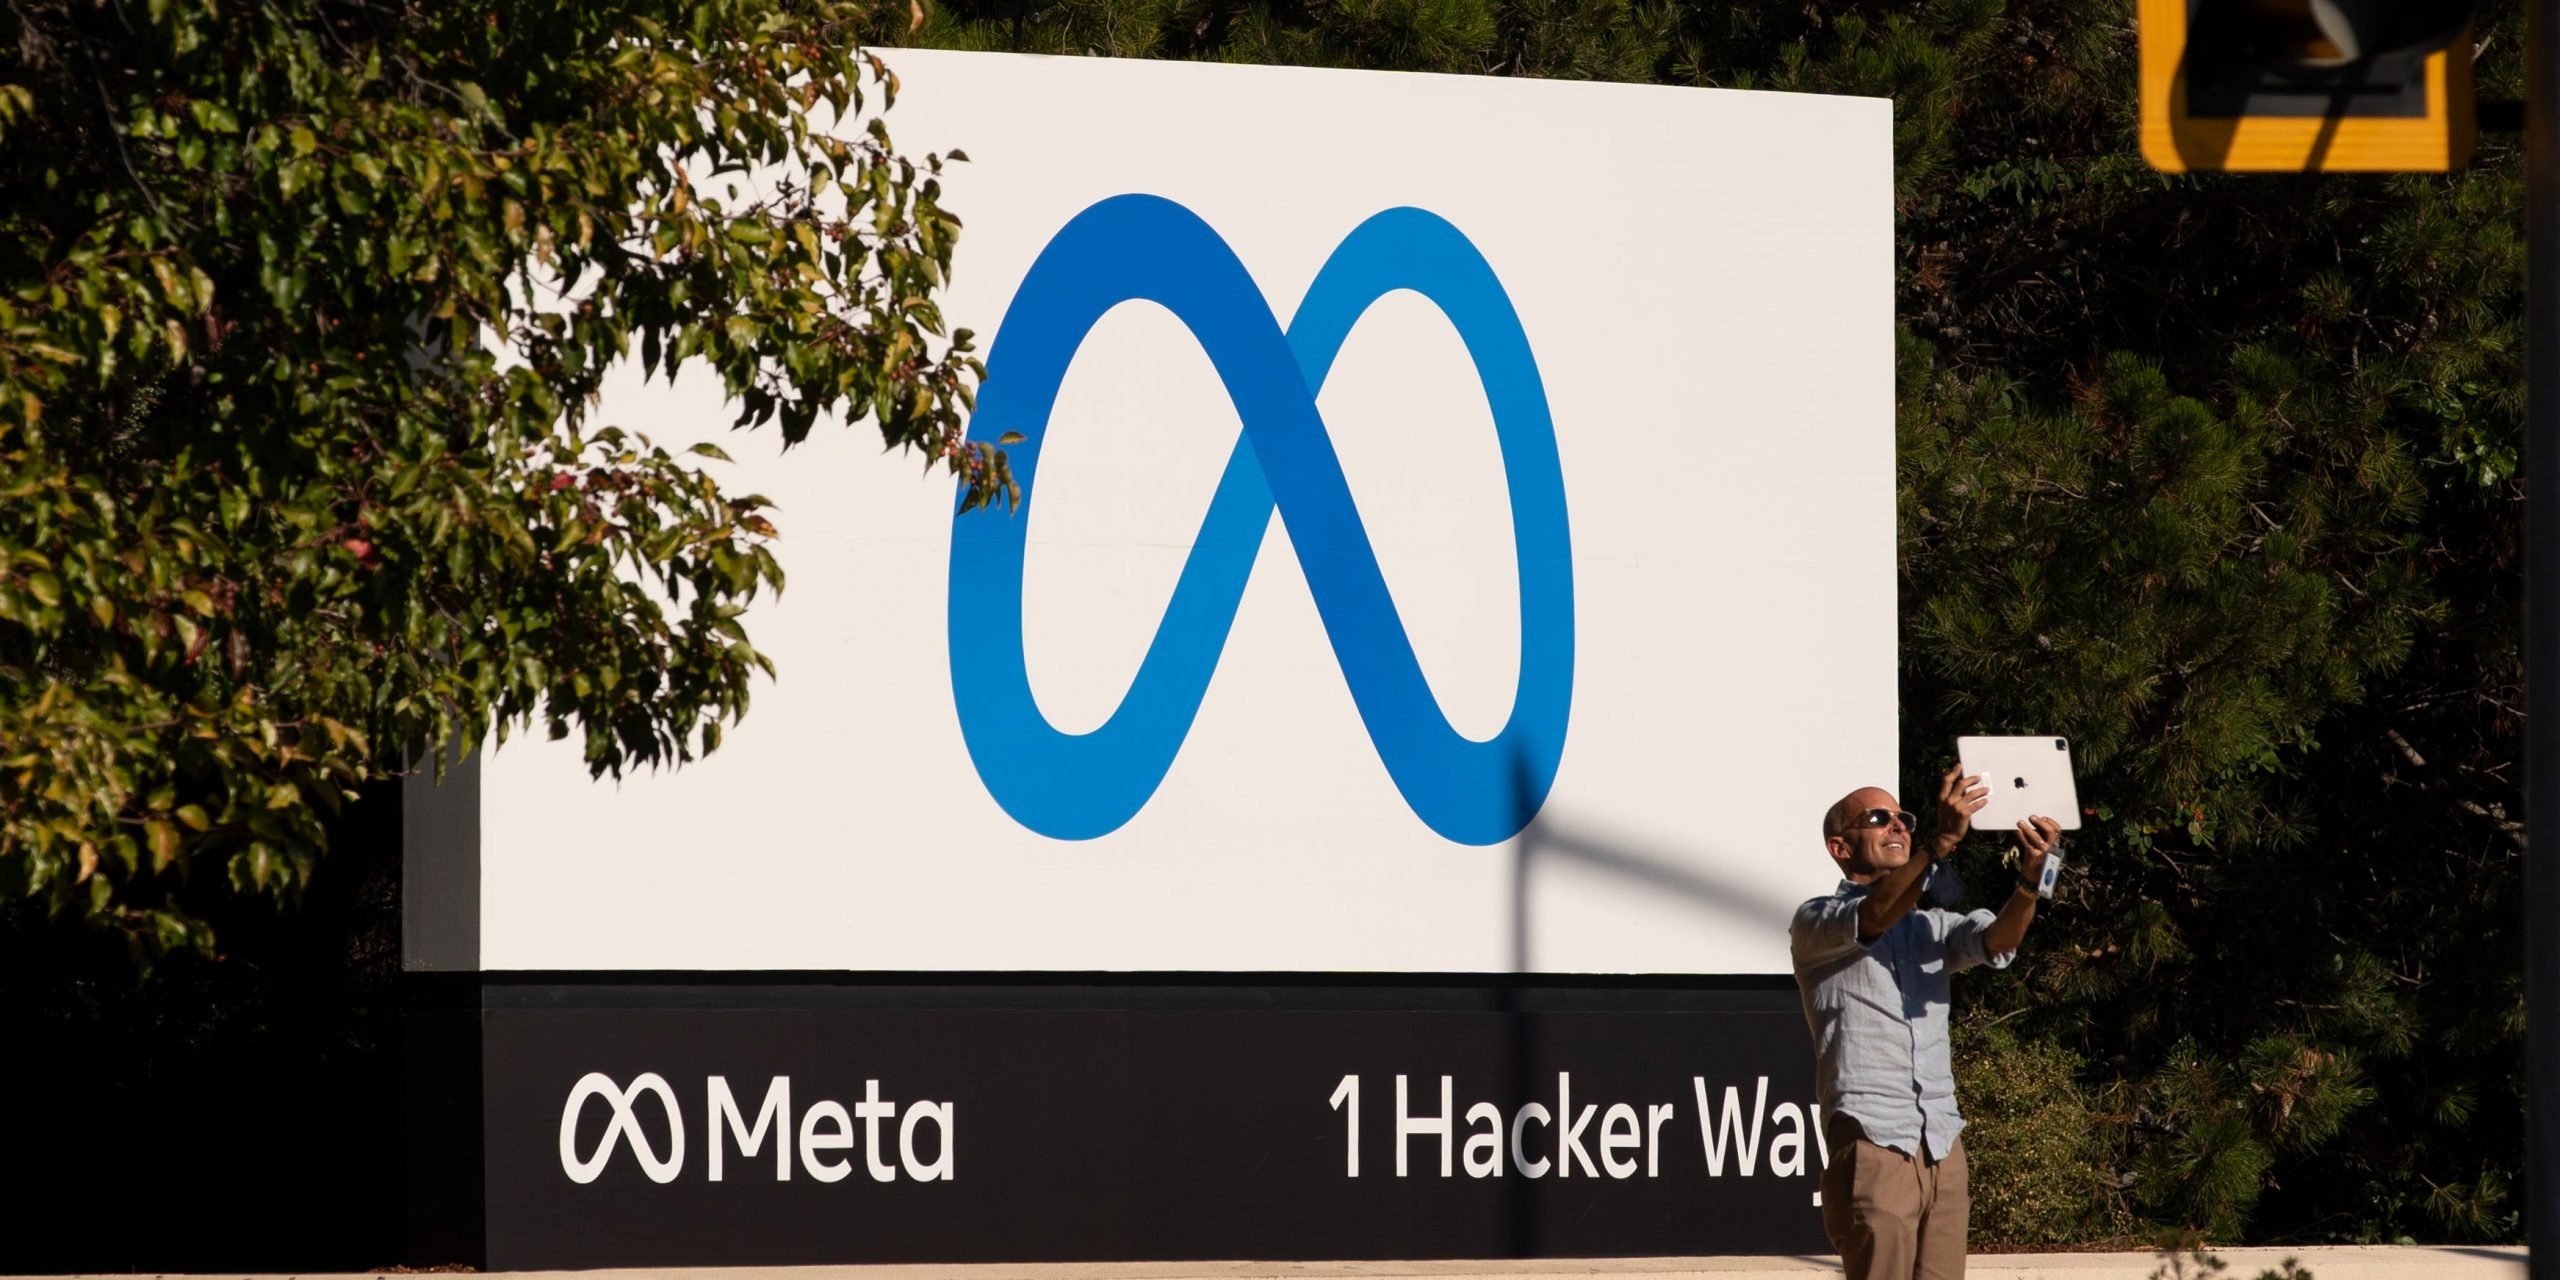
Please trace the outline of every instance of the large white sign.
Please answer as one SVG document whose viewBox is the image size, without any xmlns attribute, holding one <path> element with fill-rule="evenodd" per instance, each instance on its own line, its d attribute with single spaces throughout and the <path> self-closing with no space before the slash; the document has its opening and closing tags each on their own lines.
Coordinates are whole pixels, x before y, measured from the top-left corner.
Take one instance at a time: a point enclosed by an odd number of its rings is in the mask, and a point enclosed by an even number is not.
<svg viewBox="0 0 2560 1280">
<path fill-rule="evenodd" d="M 1784 972 L 1787 909 L 1834 883 L 1817 820 L 1836 796 L 1896 778 L 1890 105 L 1883 100 L 1169 63 L 891 52 L 904 87 L 890 122 L 902 150 L 966 149 L 946 196 L 966 222 L 946 311 L 993 345 L 975 435 L 1022 431 L 1023 511 L 954 517 L 952 482 L 880 453 L 869 431 L 826 427 L 786 458 L 772 437 L 731 437 L 712 376 L 644 386 L 635 368 L 609 387 L 601 417 L 671 445 L 716 438 L 741 461 L 714 474 L 776 500 L 789 592 L 747 619 L 780 673 L 717 755 L 678 771 L 591 783 L 573 746 L 516 739 L 484 763 L 480 956 L 486 968 L 647 969 Z"/>
</svg>

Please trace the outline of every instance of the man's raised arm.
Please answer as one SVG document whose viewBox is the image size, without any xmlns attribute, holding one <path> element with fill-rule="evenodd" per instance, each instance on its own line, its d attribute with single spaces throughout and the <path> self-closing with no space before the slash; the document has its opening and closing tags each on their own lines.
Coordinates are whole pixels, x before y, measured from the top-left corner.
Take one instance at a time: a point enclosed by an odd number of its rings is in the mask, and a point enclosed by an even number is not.
<svg viewBox="0 0 2560 1280">
<path fill-rule="evenodd" d="M 1909 914 L 1918 904 L 1928 868 L 1935 861 L 1952 855 L 1967 831 L 1972 814 L 1987 804 L 1988 790 L 1980 785 L 1979 775 L 1964 775 L 1960 764 L 1951 768 L 1941 779 L 1935 833 L 1927 846 L 1920 845 L 1917 832 L 1910 833 L 1913 851 L 1908 863 L 1876 881 L 1859 908 L 1860 943 L 1871 943 Z"/>
<path fill-rule="evenodd" d="M 1896 925 L 1915 908 L 1920 898 L 1925 873 L 1934 860 L 1934 855 L 1926 849 L 1915 847 L 1906 864 L 1887 873 L 1871 884 L 1869 893 L 1860 903 L 1858 915 L 1860 943 L 1871 944 Z"/>
<path fill-rule="evenodd" d="M 1912 906 L 1920 906 L 1920 883 L 1928 874 L 1928 865 L 1936 861 L 1928 850 L 1912 850 L 1912 858 L 1866 887 L 1866 899 L 1859 904 L 1859 946 L 1877 940 L 1912 911 Z"/>
<path fill-rule="evenodd" d="M 2034 914 L 2038 900 L 2034 888 L 2040 879 L 2047 857 L 2059 841 L 2060 828 L 2052 818 L 2038 816 L 2018 824 L 2018 839 L 2021 851 L 2019 884 L 1998 911 L 1992 924 L 1983 931 L 1982 939 L 1985 950 L 1993 956 L 2017 951 Z"/>
</svg>

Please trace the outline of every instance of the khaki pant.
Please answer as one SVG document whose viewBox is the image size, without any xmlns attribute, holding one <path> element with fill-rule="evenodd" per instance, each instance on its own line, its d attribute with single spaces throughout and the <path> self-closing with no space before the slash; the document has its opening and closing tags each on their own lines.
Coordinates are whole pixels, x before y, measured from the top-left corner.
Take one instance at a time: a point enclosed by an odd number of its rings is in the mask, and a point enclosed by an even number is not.
<svg viewBox="0 0 2560 1280">
<path fill-rule="evenodd" d="M 1843 1260 L 1847 1280 L 1960 1280 L 1964 1276 L 1969 1210 L 1966 1161 L 1960 1139 L 1940 1162 L 1909 1155 L 1869 1142 L 1847 1121 L 1829 1130 L 1830 1160 L 1820 1179 L 1824 1228 Z"/>
</svg>

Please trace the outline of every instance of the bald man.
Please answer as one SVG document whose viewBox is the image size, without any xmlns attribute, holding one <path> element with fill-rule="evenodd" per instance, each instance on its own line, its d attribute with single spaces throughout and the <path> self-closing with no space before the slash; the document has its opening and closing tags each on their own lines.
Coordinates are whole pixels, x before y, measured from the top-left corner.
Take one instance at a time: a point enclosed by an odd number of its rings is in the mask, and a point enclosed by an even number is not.
<svg viewBox="0 0 2560 1280">
<path fill-rule="evenodd" d="M 1964 1273 L 1969 1196 L 1948 1047 L 1949 976 L 1976 965 L 2008 966 L 2033 916 L 2043 863 L 2059 839 L 2058 823 L 2040 815 L 2018 824 L 2019 882 L 1999 909 L 1958 913 L 1921 905 L 1929 868 L 1953 853 L 1989 792 L 1957 767 L 1942 778 L 1933 835 L 1925 846 L 1917 839 L 1915 818 L 1881 787 L 1855 790 L 1825 812 L 1824 845 L 1844 878 L 1835 893 L 1802 903 L 1790 924 L 1792 964 L 1813 1039 L 1827 1161 L 1820 1182 L 1824 1228 L 1842 1256 L 1848 1280 L 1960 1280 Z"/>
</svg>

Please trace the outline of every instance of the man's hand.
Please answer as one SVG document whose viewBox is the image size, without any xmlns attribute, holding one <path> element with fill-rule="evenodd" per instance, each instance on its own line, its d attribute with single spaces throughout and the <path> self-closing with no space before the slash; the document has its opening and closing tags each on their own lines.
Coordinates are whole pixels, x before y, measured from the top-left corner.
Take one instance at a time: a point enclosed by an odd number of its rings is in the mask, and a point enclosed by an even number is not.
<svg viewBox="0 0 2560 1280">
<path fill-rule="evenodd" d="M 1932 853 L 1935 858 L 1944 859 L 1951 856 L 1969 830 L 1971 817 L 1988 803 L 1988 788 L 1980 785 L 1980 775 L 1963 775 L 1961 763 L 1949 769 L 1942 779 L 1938 797 L 1938 810 L 1932 838 Z"/>
<path fill-rule="evenodd" d="M 2033 886 L 2040 883 L 2044 865 L 2060 838 L 2060 828 L 2056 820 L 2040 815 L 2036 815 L 2017 824 L 2016 840 L 2020 851 L 2020 878 L 2022 886 Z"/>
<path fill-rule="evenodd" d="M 2039 815 L 2018 823 L 2016 838 L 2021 852 L 2020 884 L 1999 909 L 1992 924 L 1983 932 L 1985 950 L 1994 955 L 2016 952 L 2033 917 L 2037 902 L 2035 891 L 2047 859 L 2059 841 L 2060 828 L 2056 820 Z"/>
</svg>

